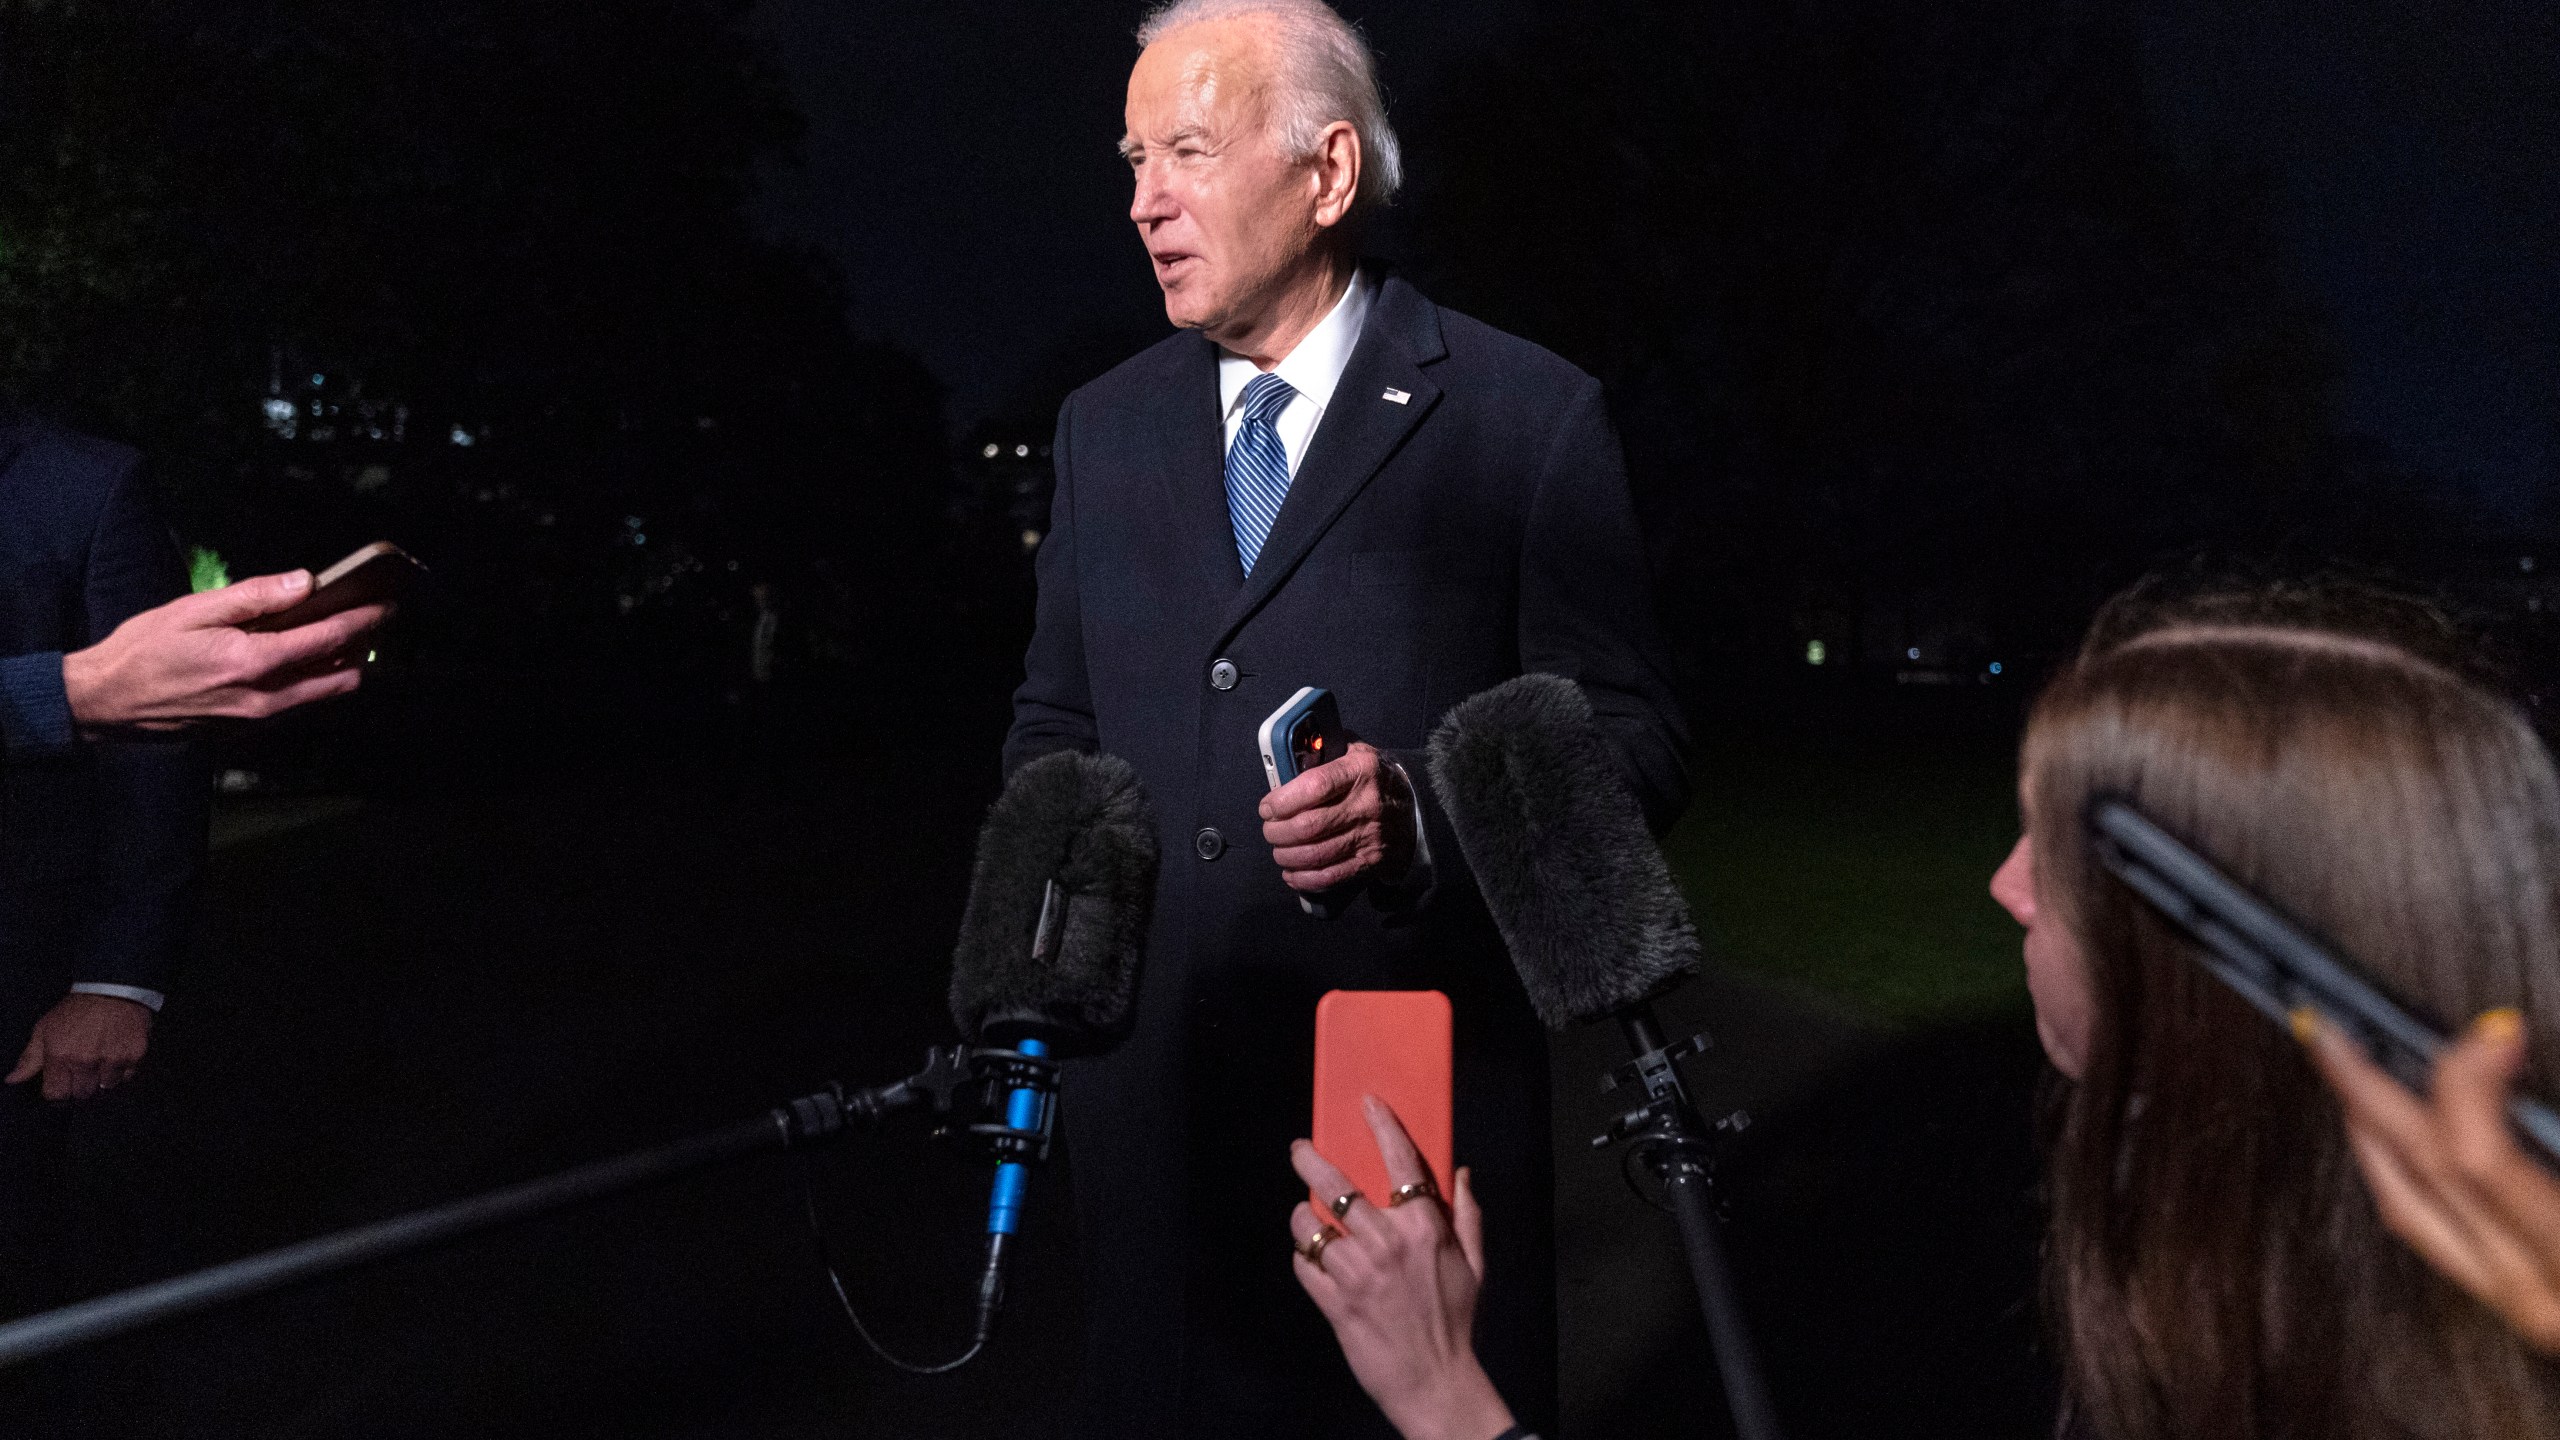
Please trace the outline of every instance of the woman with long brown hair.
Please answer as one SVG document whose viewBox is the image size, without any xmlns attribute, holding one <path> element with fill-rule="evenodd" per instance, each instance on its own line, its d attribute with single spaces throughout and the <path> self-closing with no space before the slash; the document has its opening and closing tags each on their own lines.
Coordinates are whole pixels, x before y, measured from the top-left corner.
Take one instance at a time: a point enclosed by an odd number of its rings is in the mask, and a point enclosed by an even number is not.
<svg viewBox="0 0 2560 1440">
<path fill-rule="evenodd" d="M 2423 608 L 2363 592 L 2286 589 L 2114 605 L 2034 709 L 2020 763 L 2026 832 L 1993 891 L 2022 921 L 2041 1038 L 2065 1078 L 2049 1166 L 2048 1298 L 2065 1368 L 2064 1434 L 2119 1440 L 2560 1435 L 2560 1374 L 2387 1233 L 2356 1170 L 2335 1099 L 2300 1049 L 2196 963 L 2191 943 L 2095 864 L 2082 819 L 2093 798 L 2117 795 L 2329 940 L 2411 1009 L 2450 1029 L 2486 1011 L 2512 1010 L 2527 1041 L 2529 1075 L 2560 1070 L 2560 793 L 2549 757 L 2518 710 L 2463 674 L 2446 628 Z"/>
<path fill-rule="evenodd" d="M 2428 607 L 2357 587 L 2270 587 L 2163 596 L 2142 590 L 2113 602 L 2033 710 L 2020 760 L 2024 833 L 1991 889 L 2020 922 L 2039 1035 L 2056 1069 L 2049 1162 L 2048 1308 L 2065 1374 L 2061 1433 L 2072 1440 L 2427 1440 L 2456 1437 L 2560 1437 L 2560 1371 L 2392 1236 L 2359 1174 L 2337 1099 L 2302 1048 L 2199 966 L 2191 943 L 2096 864 L 2084 826 L 2093 799 L 2118 796 L 2327 939 L 2412 1010 L 2449 1030 L 2482 1015 L 2516 1047 L 2500 1076 L 2542 1090 L 2560 1071 L 2560 779 L 2522 714 L 2481 679 L 2454 629 Z M 1299 1273 L 1343 1340 L 1357 1373 L 1409 1436 L 1497 1430 L 1504 1417 L 1458 1337 L 1481 1266 L 1463 1236 L 1474 1217 L 1462 1200 L 1457 1217 L 1409 1217 L 1334 1240 L 1343 1273 Z M 1318 1190 L 1338 1178 L 1302 1142 L 1292 1157 Z M 1382 1151 L 1403 1138 L 1383 1116 Z"/>
</svg>

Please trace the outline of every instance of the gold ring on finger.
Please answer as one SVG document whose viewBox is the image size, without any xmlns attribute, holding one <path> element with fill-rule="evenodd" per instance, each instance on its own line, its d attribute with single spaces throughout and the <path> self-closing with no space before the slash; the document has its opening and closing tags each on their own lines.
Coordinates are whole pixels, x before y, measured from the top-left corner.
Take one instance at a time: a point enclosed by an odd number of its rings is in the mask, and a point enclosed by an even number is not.
<svg viewBox="0 0 2560 1440">
<path fill-rule="evenodd" d="M 1425 1198 L 1439 1200 L 1441 1196 L 1434 1180 L 1427 1177 L 1419 1181 L 1400 1186 L 1393 1192 L 1389 1200 L 1389 1208 L 1398 1207 L 1414 1199 Z"/>
<path fill-rule="evenodd" d="M 1322 1267 L 1322 1254 L 1327 1245 L 1343 1233 L 1335 1227 L 1329 1224 L 1321 1227 L 1319 1231 L 1296 1246 L 1298 1253 L 1315 1265 Z"/>
</svg>

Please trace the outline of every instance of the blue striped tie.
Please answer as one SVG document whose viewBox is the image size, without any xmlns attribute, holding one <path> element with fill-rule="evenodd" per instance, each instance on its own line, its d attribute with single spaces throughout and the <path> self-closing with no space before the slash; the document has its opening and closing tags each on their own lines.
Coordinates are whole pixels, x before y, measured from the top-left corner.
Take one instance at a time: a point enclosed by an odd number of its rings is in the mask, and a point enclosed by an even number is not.
<svg viewBox="0 0 2560 1440">
<path fill-rule="evenodd" d="M 1297 393 L 1274 373 L 1259 373 L 1244 389 L 1242 422 L 1226 457 L 1225 485 L 1238 552 L 1245 574 L 1249 576 L 1289 489 L 1290 477 L 1286 454 L 1272 422 Z"/>
</svg>

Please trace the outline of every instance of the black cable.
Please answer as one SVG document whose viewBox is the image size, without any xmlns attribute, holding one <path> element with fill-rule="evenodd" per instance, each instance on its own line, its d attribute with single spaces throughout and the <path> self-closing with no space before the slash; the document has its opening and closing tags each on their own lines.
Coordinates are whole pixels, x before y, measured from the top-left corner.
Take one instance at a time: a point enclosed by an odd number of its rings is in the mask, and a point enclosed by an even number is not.
<svg viewBox="0 0 2560 1440">
<path fill-rule="evenodd" d="M 955 1371 L 975 1359 L 989 1341 L 991 1330 L 989 1314 L 982 1308 L 977 1332 L 968 1348 L 954 1359 L 938 1364 L 920 1364 L 901 1358 L 880 1343 L 860 1318 L 830 1254 L 818 1214 L 815 1189 L 813 1156 L 803 1151 L 800 1168 L 805 1212 L 818 1258 L 844 1313 L 854 1330 L 868 1348 L 883 1361 L 902 1372 L 919 1375 L 937 1375 Z"/>
</svg>

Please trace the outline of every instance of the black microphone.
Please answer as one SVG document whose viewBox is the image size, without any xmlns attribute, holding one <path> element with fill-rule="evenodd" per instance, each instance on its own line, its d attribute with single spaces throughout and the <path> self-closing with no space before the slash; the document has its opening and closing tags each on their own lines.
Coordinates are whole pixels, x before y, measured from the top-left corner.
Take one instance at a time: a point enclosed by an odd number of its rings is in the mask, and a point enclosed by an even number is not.
<svg viewBox="0 0 2560 1440">
<path fill-rule="evenodd" d="M 998 1161 L 989 1209 L 986 1256 L 978 1297 L 976 1345 L 985 1343 L 1003 1306 L 1005 1262 L 1021 1221 L 1031 1162 L 1045 1159 L 1054 1122 L 1058 1060 L 1106 1052 L 1125 1039 L 1134 1020 L 1134 996 L 1160 859 L 1152 808 L 1133 768 L 1116 757 L 1061 750 L 1017 769 L 981 829 L 972 884 L 956 950 L 949 1006 L 965 1038 L 996 1055 L 1007 1094 L 1001 1122 L 973 1127 L 992 1146 Z"/>
<path fill-rule="evenodd" d="M 1699 968 L 1700 944 L 1692 918 L 1582 689 L 1558 676 L 1530 673 L 1469 698 L 1451 709 L 1428 743 L 1434 787 L 1534 1009 L 1552 1029 L 1604 1018 L 1616 1018 L 1635 1056 L 1604 1079 L 1604 1087 L 1639 1086 L 1645 1102 L 1620 1116 L 1594 1146 L 1632 1141 L 1631 1154 L 1658 1177 L 1679 1224 L 1738 1434 L 1746 1440 L 1776 1440 L 1778 1429 L 1724 1258 L 1710 1196 L 1713 1162 L 1709 1131 L 1687 1099 L 1677 1062 L 1708 1047 L 1704 1034 L 1666 1043 L 1650 1002 Z M 1748 1119 L 1738 1112 L 1716 1128 L 1737 1131 Z"/>
<path fill-rule="evenodd" d="M 971 887 L 956 949 L 949 1008 L 963 1035 L 981 1044 L 1038 1038 L 1062 1056 L 1099 1054 L 1125 1040 L 1132 1021 L 1137 974 L 1151 912 L 1159 857 L 1153 811 L 1134 768 L 1114 756 L 1061 751 L 1030 761 L 1013 775 L 981 828 Z"/>
<path fill-rule="evenodd" d="M 1530 673 L 1472 697 L 1453 707 L 1429 742 L 1429 771 L 1464 855 L 1538 1014 L 1553 1029 L 1609 1016 L 1653 999 L 1699 968 L 1700 944 L 1688 910 L 1579 686 L 1556 676 Z"/>
</svg>

